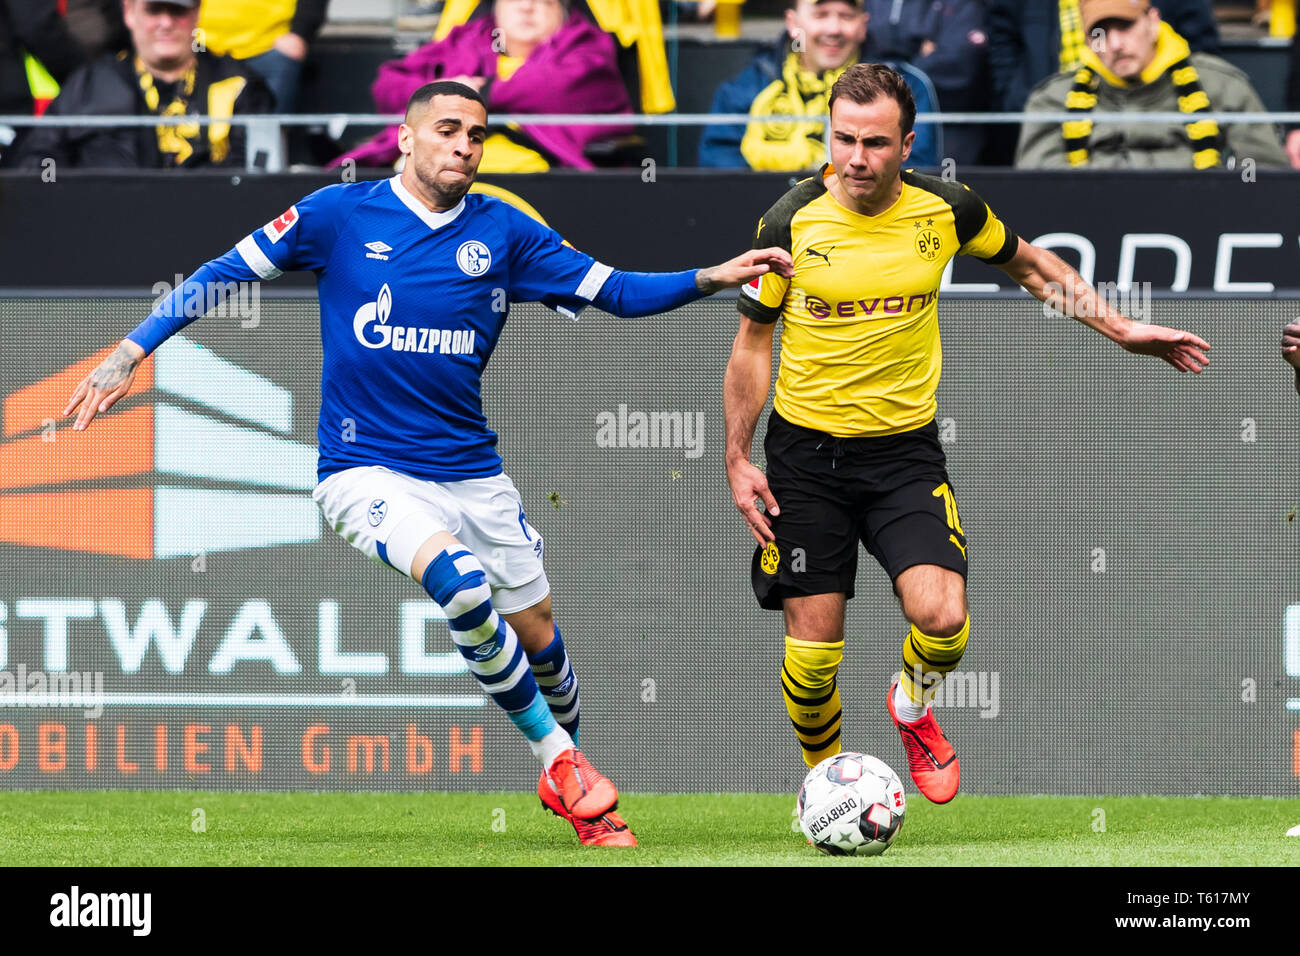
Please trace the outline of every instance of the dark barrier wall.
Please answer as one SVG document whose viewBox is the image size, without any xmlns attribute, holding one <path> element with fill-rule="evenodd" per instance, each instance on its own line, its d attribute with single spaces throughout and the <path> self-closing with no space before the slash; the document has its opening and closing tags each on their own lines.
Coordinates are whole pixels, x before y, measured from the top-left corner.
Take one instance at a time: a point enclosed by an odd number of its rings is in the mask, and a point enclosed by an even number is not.
<svg viewBox="0 0 1300 956">
<path fill-rule="evenodd" d="M 1095 281 L 1150 282 L 1155 289 L 1208 290 L 1237 295 L 1300 289 L 1300 232 L 1294 212 L 1300 205 L 1300 177 L 1289 173 L 1039 173 L 955 170 L 1019 235 L 1051 245 Z M 220 254 L 313 189 L 338 181 L 315 175 L 253 176 L 101 176 L 58 171 L 54 183 L 34 175 L 0 174 L 0 288 L 111 287 L 145 291 Z M 750 245 L 759 216 L 790 186 L 790 177 L 770 174 L 682 173 L 650 167 L 619 172 L 488 178 L 529 201 L 572 244 L 621 269 L 675 270 L 721 262 Z M 1002 272 L 962 257 L 953 271 L 954 290 L 970 293 L 1011 286 Z M 310 286 L 310 275 L 281 279 L 284 284 Z"/>
<path fill-rule="evenodd" d="M 71 434 L 56 417 L 85 357 L 114 341 L 147 311 L 143 298 L 3 299 L 1 303 L 0 576 L 0 787 L 528 789 L 538 768 L 506 720 L 485 703 L 454 654 L 436 609 L 413 583 L 363 557 L 325 528 L 311 501 L 320 351 L 313 299 L 266 297 L 241 314 L 204 318 L 154 356 L 154 388 L 122 403 L 86 433 Z M 1275 348 L 1295 301 L 1157 300 L 1153 318 L 1197 330 L 1214 344 L 1213 366 L 1198 378 L 1123 352 L 1081 327 L 1020 301 L 941 300 L 946 362 L 938 415 L 970 551 L 971 646 L 941 701 L 943 726 L 961 755 L 968 792 L 1295 794 L 1300 777 L 1300 491 L 1296 474 L 1300 400 Z M 582 677 L 582 744 L 622 786 L 634 791 L 793 791 L 804 772 L 779 695 L 780 616 L 758 610 L 747 585 L 752 542 L 734 511 L 724 477 L 720 382 L 735 325 L 734 303 L 716 299 L 647 321 L 621 321 L 590 310 L 574 323 L 532 306 L 513 313 L 485 384 L 486 403 L 530 519 L 544 534 L 557 616 Z M 844 743 L 906 768 L 883 698 L 898 662 L 904 625 L 881 570 L 864 556 L 847 626 Z M 92 688 L 69 697 L 73 673 Z"/>
</svg>

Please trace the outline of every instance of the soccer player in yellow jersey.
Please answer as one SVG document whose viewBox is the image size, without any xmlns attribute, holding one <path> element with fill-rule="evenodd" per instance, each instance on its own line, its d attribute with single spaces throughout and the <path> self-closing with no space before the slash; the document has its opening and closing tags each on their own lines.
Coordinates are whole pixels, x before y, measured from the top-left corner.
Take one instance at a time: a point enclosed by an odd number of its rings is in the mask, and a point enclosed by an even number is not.
<svg viewBox="0 0 1300 956">
<path fill-rule="evenodd" d="M 857 64 L 836 81 L 830 97 L 831 163 L 787 192 L 759 221 L 755 247 L 780 246 L 793 255 L 794 276 L 765 275 L 742 289 L 740 325 L 725 377 L 726 461 L 733 498 L 758 544 L 752 567 L 753 588 L 763 608 L 784 610 L 786 632 L 782 684 L 787 709 L 808 766 L 840 751 L 841 706 L 835 678 L 842 656 L 845 601 L 853 596 L 859 540 L 889 574 L 910 628 L 903 644 L 901 672 L 888 691 L 887 708 L 900 732 L 914 782 L 935 803 L 951 801 L 959 785 L 959 761 L 929 709 L 943 675 L 955 669 L 967 644 L 966 543 L 934 418 L 941 357 L 936 301 L 944 269 L 956 254 L 972 255 L 1004 270 L 1026 290 L 1132 352 L 1158 356 L 1181 371 L 1199 372 L 1207 363 L 1208 343 L 1185 331 L 1136 323 L 1110 308 L 1078 274 L 1054 254 L 1019 239 L 968 187 L 902 169 L 914 140 L 915 101 L 901 76 L 879 64 Z M 750 462 L 751 441 L 770 386 L 774 322 L 784 319 L 775 403 L 765 438 L 767 476 Z"/>
</svg>

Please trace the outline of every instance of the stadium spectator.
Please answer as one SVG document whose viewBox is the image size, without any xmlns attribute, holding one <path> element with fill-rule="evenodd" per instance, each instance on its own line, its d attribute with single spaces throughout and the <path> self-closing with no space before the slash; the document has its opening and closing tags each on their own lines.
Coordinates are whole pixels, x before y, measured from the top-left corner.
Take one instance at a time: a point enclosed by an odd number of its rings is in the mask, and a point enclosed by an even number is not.
<svg viewBox="0 0 1300 956">
<path fill-rule="evenodd" d="M 124 18 L 131 37 L 131 48 L 101 57 L 73 71 L 47 113 L 60 116 L 127 115 L 185 116 L 207 114 L 219 120 L 209 125 L 193 124 L 126 127 L 45 127 L 31 130 L 16 146 L 15 166 L 38 167 L 50 158 L 60 165 L 84 168 L 191 168 L 213 165 L 243 165 L 243 128 L 226 122 L 232 115 L 269 112 L 273 99 L 261 79 L 235 60 L 192 50 L 192 34 L 198 20 L 198 0 L 124 0 Z"/>
<path fill-rule="evenodd" d="M 538 114 L 630 114 L 632 108 L 618 68 L 614 40 L 579 12 L 570 10 L 567 0 L 496 0 L 489 16 L 456 27 L 443 40 L 429 43 L 403 59 L 384 64 L 371 90 L 379 112 L 400 113 L 415 90 L 434 80 L 458 80 L 481 93 L 491 113 Z M 480 173 L 539 172 L 556 166 L 590 170 L 595 165 L 584 152 L 593 142 L 632 132 L 630 126 L 525 125 L 494 128 L 486 141 Z M 400 157 L 397 125 L 335 160 L 333 166 L 351 159 L 361 166 L 389 166 Z"/>
<path fill-rule="evenodd" d="M 1014 113 L 1022 110 L 1032 88 L 1058 72 L 1075 70 L 1080 64 L 1080 57 L 1086 38 L 1079 20 L 1079 0 L 987 0 L 989 52 L 996 108 Z M 1154 4 L 1163 19 L 1187 41 L 1192 52 L 1219 53 L 1218 29 L 1208 0 L 1158 0 Z"/>
<path fill-rule="evenodd" d="M 825 116 L 832 85 L 848 67 L 858 62 L 868 30 L 868 17 L 859 0 L 793 0 L 785 12 L 786 34 L 764 51 L 736 78 L 719 86 L 710 111 L 717 114 Z M 717 124 L 707 127 L 701 140 L 698 162 L 703 167 L 790 171 L 814 169 L 826 161 L 823 122 L 794 123 L 775 121 L 744 124 Z M 885 63 L 905 77 L 920 112 L 936 112 L 940 105 L 933 84 L 923 71 L 906 63 L 889 61 Z M 909 163 L 920 166 L 936 166 L 942 154 L 941 134 L 934 124 L 918 124 Z"/>
<path fill-rule="evenodd" d="M 40 61 L 55 81 L 61 82 L 85 61 L 85 51 L 73 36 L 59 11 L 57 0 L 0 0 L 0 114 L 33 114 L 35 104 L 28 76 L 27 53 Z"/>
<path fill-rule="evenodd" d="M 329 0 L 204 0 L 198 24 L 204 44 L 210 52 L 234 57 L 261 75 L 274 96 L 276 112 L 287 113 L 295 111 L 302 66 L 310 46 L 325 21 Z"/>
<path fill-rule="evenodd" d="M 79 66 L 107 52 L 114 52 L 126 45 L 129 39 L 123 20 L 121 0 L 57 0 L 48 4 L 60 15 L 67 32 L 79 47 L 81 55 L 73 66 Z M 40 58 L 27 51 L 25 58 L 26 82 L 30 89 L 36 115 L 42 115 L 59 92 L 60 78 L 53 76 Z M 34 7 L 28 7 L 28 12 L 34 9 L 44 13 L 47 5 L 44 0 L 36 0 Z"/>
<path fill-rule="evenodd" d="M 993 100 L 988 83 L 986 17 L 983 0 L 864 0 L 870 26 L 864 46 L 864 59 L 871 61 L 901 61 L 920 69 L 929 77 L 946 112 L 987 111 Z M 961 164 L 978 162 L 984 139 L 983 131 L 975 125 L 944 125 L 944 154 Z"/>
<path fill-rule="evenodd" d="M 1300 393 L 1300 318 L 1283 328 L 1283 337 L 1281 343 L 1283 360 L 1295 367 L 1297 393 Z"/>
<path fill-rule="evenodd" d="M 1103 31 L 1097 52 L 1087 45 L 1081 52 L 1082 66 L 1076 71 L 1063 72 L 1039 85 L 1030 96 L 1025 112 L 1059 112 L 1068 108 L 1079 118 L 1065 123 L 1024 123 L 1015 165 L 1026 168 L 1097 167 L 1116 168 L 1137 167 L 1210 169 L 1251 158 L 1260 167 L 1285 167 L 1287 162 L 1272 124 L 1230 124 L 1222 127 L 1197 115 L 1213 111 L 1266 111 L 1258 95 L 1242 72 L 1217 56 L 1191 52 L 1187 43 L 1146 0 L 1081 0 L 1080 9 L 1083 32 Z M 1094 124 L 1090 117 L 1098 112 L 1182 112 L 1187 120 L 1173 123 Z"/>
</svg>

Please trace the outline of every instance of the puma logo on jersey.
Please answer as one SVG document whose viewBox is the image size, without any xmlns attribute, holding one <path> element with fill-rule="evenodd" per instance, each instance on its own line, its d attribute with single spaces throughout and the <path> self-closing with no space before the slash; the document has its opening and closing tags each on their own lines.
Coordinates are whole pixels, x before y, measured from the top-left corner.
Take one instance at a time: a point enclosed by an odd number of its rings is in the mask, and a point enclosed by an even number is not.
<svg viewBox="0 0 1300 956">
<path fill-rule="evenodd" d="M 823 259 L 828 266 L 831 265 L 829 257 L 829 252 L 833 251 L 836 247 L 832 246 L 823 253 L 811 247 L 806 248 L 804 253 Z"/>
</svg>

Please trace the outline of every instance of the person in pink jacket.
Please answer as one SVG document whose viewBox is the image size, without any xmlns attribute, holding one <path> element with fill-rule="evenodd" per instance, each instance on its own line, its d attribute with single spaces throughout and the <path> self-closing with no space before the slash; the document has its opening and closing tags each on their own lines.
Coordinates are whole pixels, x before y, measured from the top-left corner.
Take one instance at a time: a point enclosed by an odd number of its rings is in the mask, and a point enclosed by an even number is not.
<svg viewBox="0 0 1300 956">
<path fill-rule="evenodd" d="M 381 68 L 372 90 L 378 112 L 402 113 L 412 92 L 433 80 L 456 80 L 478 89 L 492 113 L 585 114 L 631 113 L 631 105 L 618 68 L 614 40 L 580 13 L 568 11 L 567 0 L 495 0 L 491 15 L 454 28 L 443 40 L 430 43 L 401 60 L 390 61 Z M 583 153 L 590 142 L 632 132 L 630 126 L 524 125 L 494 129 L 486 143 L 481 172 L 534 172 L 556 167 L 591 169 L 594 165 Z M 335 167 L 350 159 L 363 166 L 389 166 L 399 158 L 396 125 L 332 162 Z"/>
</svg>

